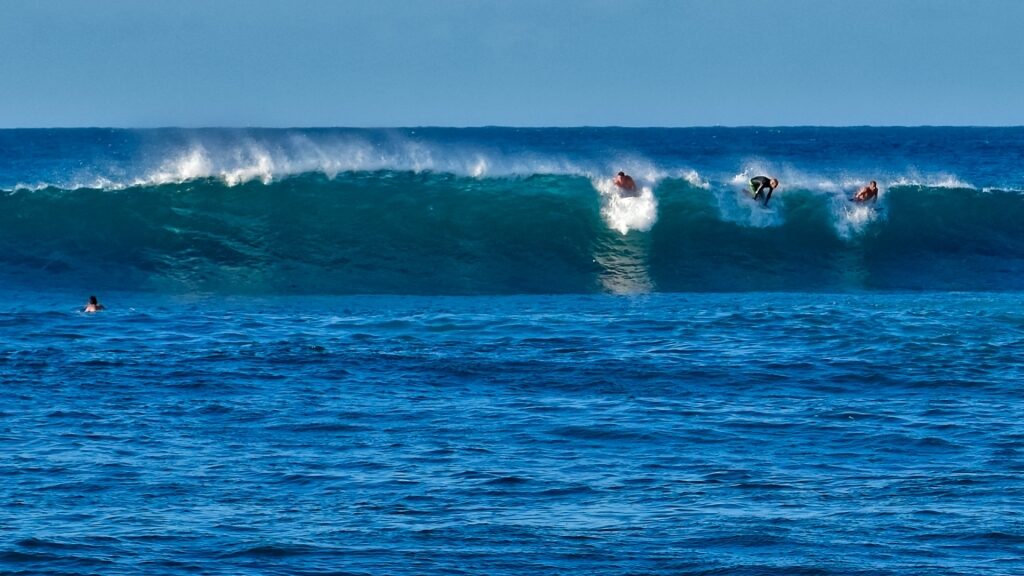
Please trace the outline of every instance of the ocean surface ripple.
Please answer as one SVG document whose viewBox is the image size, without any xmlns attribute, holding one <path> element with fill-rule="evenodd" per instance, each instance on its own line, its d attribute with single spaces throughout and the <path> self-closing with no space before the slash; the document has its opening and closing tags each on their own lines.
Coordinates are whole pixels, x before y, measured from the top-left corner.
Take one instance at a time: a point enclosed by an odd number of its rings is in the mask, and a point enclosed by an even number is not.
<svg viewBox="0 0 1024 576">
<path fill-rule="evenodd" d="M 570 128 L 0 130 L 0 493 L 0 573 L 33 575 L 204 574 L 568 574 L 952 576 L 1024 575 L 1024 360 L 1024 128 L 753 128 L 666 129 Z M 751 201 L 746 182 L 763 173 L 783 182 L 766 209 Z M 848 197 L 870 179 L 880 184 L 878 203 L 859 206 Z M 637 195 L 621 196 L 609 177 L 622 169 L 637 179 Z M 81 312 L 90 293 L 108 306 L 98 315 Z"/>
<path fill-rule="evenodd" d="M 173 296 L 127 292 L 106 295 L 107 312 L 90 316 L 69 308 L 60 295 L 9 294 L 0 327 L 0 572 L 15 574 L 257 573 L 266 574 L 499 574 L 545 573 L 963 575 L 1024 573 L 1024 426 L 1019 384 L 1024 376 L 1024 314 L 1019 293 L 825 294 L 779 293 L 434 297 L 386 296 L 280 297 Z"/>
</svg>

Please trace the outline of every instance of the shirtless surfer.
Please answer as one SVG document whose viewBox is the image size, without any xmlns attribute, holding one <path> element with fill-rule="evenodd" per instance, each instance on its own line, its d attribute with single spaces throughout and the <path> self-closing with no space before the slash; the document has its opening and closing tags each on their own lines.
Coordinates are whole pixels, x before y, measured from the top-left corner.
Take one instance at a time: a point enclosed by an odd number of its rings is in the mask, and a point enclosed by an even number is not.
<svg viewBox="0 0 1024 576">
<path fill-rule="evenodd" d="M 750 186 L 755 201 L 763 197 L 763 205 L 767 206 L 773 192 L 778 186 L 779 183 L 777 179 L 764 176 L 758 176 L 750 179 Z"/>
<path fill-rule="evenodd" d="M 613 182 L 620 190 L 620 197 L 634 197 L 639 196 L 636 185 L 633 178 L 621 171 L 614 178 Z"/>
<path fill-rule="evenodd" d="M 860 189 L 853 197 L 852 200 L 856 202 L 865 202 L 869 200 L 877 200 L 878 194 L 878 189 L 876 181 L 871 180 L 869 184 Z"/>
<path fill-rule="evenodd" d="M 83 311 L 86 313 L 93 313 L 106 309 L 102 304 L 98 303 L 97 297 L 93 295 L 89 297 L 89 302 L 85 307 Z"/>
</svg>

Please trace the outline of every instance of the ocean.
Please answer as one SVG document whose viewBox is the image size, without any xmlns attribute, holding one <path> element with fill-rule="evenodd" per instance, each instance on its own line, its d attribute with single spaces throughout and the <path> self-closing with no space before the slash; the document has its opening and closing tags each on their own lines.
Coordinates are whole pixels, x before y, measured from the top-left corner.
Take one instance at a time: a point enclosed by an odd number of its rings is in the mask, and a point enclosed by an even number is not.
<svg viewBox="0 0 1024 576">
<path fill-rule="evenodd" d="M 0 420 L 0 574 L 358 574 L 1007 575 L 1024 573 L 1024 307 L 1024 128 L 800 128 L 761 128 L 0 130 Z M 752 202 L 746 182 L 761 173 L 781 180 L 767 208 Z M 621 169 L 637 179 L 639 196 L 621 198 L 609 179 Z M 879 182 L 879 201 L 862 206 L 848 199 L 870 179 Z M 107 307 L 95 315 L 81 312 L 91 294 Z"/>
</svg>

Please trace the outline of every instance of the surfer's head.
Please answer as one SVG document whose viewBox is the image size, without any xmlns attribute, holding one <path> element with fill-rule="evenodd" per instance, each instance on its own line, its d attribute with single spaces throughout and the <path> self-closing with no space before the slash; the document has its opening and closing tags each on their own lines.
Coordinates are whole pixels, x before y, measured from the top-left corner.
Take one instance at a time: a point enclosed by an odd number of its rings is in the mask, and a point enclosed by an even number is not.
<svg viewBox="0 0 1024 576">
<path fill-rule="evenodd" d="M 618 172 L 617 176 L 624 177 L 625 175 L 626 174 L 622 171 L 621 171 L 619 172 Z"/>
<path fill-rule="evenodd" d="M 773 178 L 772 178 L 769 183 L 770 185 L 773 189 L 777 187 L 779 183 L 777 179 Z"/>
<path fill-rule="evenodd" d="M 869 185 L 872 189 L 876 189 L 877 188 L 877 184 L 876 181 L 872 180 L 873 181 L 870 181 Z"/>
</svg>

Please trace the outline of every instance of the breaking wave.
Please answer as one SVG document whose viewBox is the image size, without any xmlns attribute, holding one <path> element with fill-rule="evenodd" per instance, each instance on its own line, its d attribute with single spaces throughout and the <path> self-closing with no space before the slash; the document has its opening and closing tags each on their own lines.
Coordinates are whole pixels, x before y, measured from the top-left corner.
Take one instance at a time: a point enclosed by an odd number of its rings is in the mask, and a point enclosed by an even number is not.
<svg viewBox="0 0 1024 576">
<path fill-rule="evenodd" d="M 448 157 L 405 155 L 403 163 L 420 162 L 398 169 L 394 158 L 325 155 L 321 158 L 241 152 L 234 163 L 196 151 L 147 173 L 148 178 L 82 187 L 24 186 L 0 195 L 0 279 L 10 286 L 102 290 L 135 289 L 175 292 L 462 294 L 810 290 L 1024 290 L 1024 196 L 1014 191 L 975 188 L 957 179 L 883 180 L 879 203 L 865 207 L 848 201 L 850 185 L 779 171 L 783 184 L 766 209 L 753 203 L 742 187 L 746 174 L 716 182 L 685 168 L 635 170 L 641 195 L 624 199 L 595 164 L 550 158 L 540 167 L 525 156 Z"/>
</svg>

